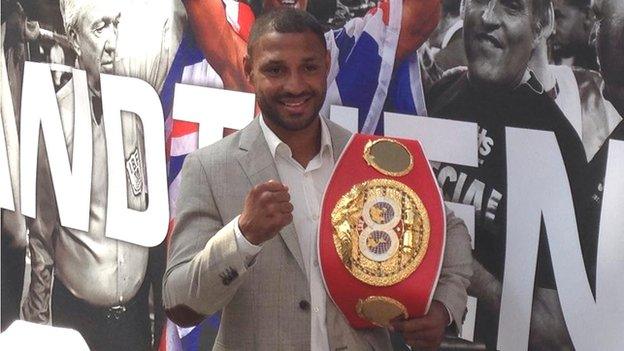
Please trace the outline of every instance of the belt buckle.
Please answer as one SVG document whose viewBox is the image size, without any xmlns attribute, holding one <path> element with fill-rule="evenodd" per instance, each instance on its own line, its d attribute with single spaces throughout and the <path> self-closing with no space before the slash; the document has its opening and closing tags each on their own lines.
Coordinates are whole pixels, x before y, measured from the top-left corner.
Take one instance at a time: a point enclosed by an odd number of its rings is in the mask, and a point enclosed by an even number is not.
<svg viewBox="0 0 624 351">
<path fill-rule="evenodd" d="M 115 306 L 109 307 L 106 311 L 106 318 L 108 319 L 112 319 L 119 320 L 122 314 L 126 312 L 127 308 L 126 307 L 122 305 L 117 305 L 119 306 Z"/>
</svg>

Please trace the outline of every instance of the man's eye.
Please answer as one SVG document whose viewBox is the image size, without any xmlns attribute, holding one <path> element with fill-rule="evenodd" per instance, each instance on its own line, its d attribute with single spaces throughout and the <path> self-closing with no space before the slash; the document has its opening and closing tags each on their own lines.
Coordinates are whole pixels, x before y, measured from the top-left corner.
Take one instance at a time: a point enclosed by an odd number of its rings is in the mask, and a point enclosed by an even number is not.
<svg viewBox="0 0 624 351">
<path fill-rule="evenodd" d="M 273 76 L 276 76 L 282 73 L 282 69 L 279 67 L 269 67 L 264 70 L 266 74 Z"/>
<path fill-rule="evenodd" d="M 521 1 L 517 0 L 505 0 L 501 1 L 501 3 L 510 10 L 515 11 L 520 11 L 523 9 L 523 5 Z"/>
<path fill-rule="evenodd" d="M 304 68 L 306 72 L 314 72 L 318 70 L 318 66 L 316 65 L 306 65 Z"/>
<path fill-rule="evenodd" d="M 99 23 L 94 27 L 94 31 L 98 34 L 101 34 L 104 30 L 106 26 L 106 24 L 102 22 L 103 23 Z"/>
</svg>

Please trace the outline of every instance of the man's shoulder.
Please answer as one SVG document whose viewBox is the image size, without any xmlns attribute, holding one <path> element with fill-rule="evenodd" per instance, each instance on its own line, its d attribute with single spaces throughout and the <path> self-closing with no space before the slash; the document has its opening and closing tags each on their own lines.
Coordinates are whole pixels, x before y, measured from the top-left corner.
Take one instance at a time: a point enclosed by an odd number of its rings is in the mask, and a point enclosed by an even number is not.
<svg viewBox="0 0 624 351">
<path fill-rule="evenodd" d="M 466 91 L 468 87 L 467 68 L 462 66 L 447 70 L 439 80 L 433 84 L 427 95 L 427 104 L 432 116 L 437 117 L 444 117 L 436 115 L 445 109 L 445 107 L 457 100 L 460 95 Z"/>
<path fill-rule="evenodd" d="M 213 168 L 227 163 L 235 151 L 239 149 L 241 131 L 237 131 L 212 144 L 200 148 L 190 153 L 188 157 L 196 158 L 204 168 L 208 167 Z"/>
</svg>

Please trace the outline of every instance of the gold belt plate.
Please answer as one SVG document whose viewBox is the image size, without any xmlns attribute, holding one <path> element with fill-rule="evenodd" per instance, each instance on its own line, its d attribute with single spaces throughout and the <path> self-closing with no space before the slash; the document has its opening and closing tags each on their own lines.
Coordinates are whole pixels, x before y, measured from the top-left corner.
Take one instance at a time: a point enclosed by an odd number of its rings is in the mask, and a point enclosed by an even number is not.
<svg viewBox="0 0 624 351">
<path fill-rule="evenodd" d="M 333 238 L 337 252 L 343 264 L 354 277 L 363 282 L 375 286 L 390 286 L 404 280 L 415 271 L 422 261 L 426 253 L 430 234 L 430 225 L 427 211 L 418 195 L 409 187 L 401 182 L 389 179 L 373 179 L 355 185 L 338 201 L 331 214 L 331 221 L 334 229 Z"/>
</svg>

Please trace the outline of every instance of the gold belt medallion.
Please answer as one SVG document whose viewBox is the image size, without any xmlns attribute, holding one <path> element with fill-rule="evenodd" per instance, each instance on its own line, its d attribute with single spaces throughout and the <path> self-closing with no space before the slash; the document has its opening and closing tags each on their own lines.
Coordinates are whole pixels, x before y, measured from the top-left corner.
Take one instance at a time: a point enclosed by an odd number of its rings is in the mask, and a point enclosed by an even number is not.
<svg viewBox="0 0 624 351">
<path fill-rule="evenodd" d="M 354 277 L 363 282 L 375 286 L 390 286 L 403 280 L 416 270 L 422 261 L 427 250 L 430 232 L 429 218 L 426 209 L 417 194 L 409 187 L 398 181 L 390 179 L 372 179 L 355 185 L 338 201 L 331 214 L 331 221 L 334 229 L 333 240 L 338 254 L 344 265 Z"/>
</svg>

